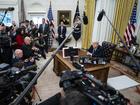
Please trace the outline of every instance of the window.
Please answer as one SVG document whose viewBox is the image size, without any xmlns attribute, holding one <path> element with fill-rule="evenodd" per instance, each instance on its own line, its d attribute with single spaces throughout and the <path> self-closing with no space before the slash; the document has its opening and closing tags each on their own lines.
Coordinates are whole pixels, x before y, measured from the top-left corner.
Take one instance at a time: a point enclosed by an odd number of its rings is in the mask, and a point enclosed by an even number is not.
<svg viewBox="0 0 140 105">
<path fill-rule="evenodd" d="M 5 17 L 3 21 L 3 22 L 6 26 L 10 26 L 12 22 L 12 12 L 8 12 Z M 0 10 L 0 22 L 1 22 L 5 13 L 5 11 Z"/>
<path fill-rule="evenodd" d="M 36 24 L 38 27 L 42 22 L 42 18 L 46 17 L 45 16 L 45 14 L 41 13 L 43 14 L 39 13 L 29 13 L 30 19 L 31 20 L 33 20 L 34 24 Z"/>
</svg>

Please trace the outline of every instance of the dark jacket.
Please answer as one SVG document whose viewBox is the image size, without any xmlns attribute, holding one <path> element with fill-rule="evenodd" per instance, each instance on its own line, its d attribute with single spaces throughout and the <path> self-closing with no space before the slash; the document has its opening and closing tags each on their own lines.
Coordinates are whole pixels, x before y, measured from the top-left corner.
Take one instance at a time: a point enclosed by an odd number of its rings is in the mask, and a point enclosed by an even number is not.
<svg viewBox="0 0 140 105">
<path fill-rule="evenodd" d="M 90 52 L 91 53 L 93 57 L 103 57 L 103 48 L 99 45 L 95 50 L 92 45 L 91 45 L 89 49 L 88 48 L 88 52 Z"/>
<path fill-rule="evenodd" d="M 67 31 L 66 26 L 63 26 L 63 29 L 61 31 L 61 26 L 59 26 L 58 29 L 58 36 L 59 38 L 61 34 L 64 39 L 66 37 L 66 33 Z"/>
<path fill-rule="evenodd" d="M 43 30 L 43 24 L 40 24 L 39 29 L 39 33 L 44 34 L 42 35 L 47 35 L 45 34 L 49 35 L 50 29 L 49 25 L 47 24 L 45 24 L 44 33 Z"/>
<path fill-rule="evenodd" d="M 27 59 L 31 57 L 33 57 L 34 53 L 33 55 L 32 45 L 26 45 L 24 44 L 21 49 L 23 50 L 23 59 Z"/>
</svg>

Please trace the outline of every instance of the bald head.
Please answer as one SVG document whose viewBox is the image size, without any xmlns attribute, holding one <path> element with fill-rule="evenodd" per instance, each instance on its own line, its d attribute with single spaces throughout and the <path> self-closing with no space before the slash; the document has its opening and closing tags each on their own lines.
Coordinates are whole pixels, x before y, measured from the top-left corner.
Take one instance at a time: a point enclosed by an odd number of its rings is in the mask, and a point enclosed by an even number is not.
<svg viewBox="0 0 140 105">
<path fill-rule="evenodd" d="M 15 52 L 15 57 L 20 58 L 24 57 L 23 56 L 23 51 L 20 49 L 16 49 Z"/>
<path fill-rule="evenodd" d="M 26 37 L 24 38 L 24 42 L 26 45 L 30 45 L 31 41 L 30 37 Z"/>
</svg>

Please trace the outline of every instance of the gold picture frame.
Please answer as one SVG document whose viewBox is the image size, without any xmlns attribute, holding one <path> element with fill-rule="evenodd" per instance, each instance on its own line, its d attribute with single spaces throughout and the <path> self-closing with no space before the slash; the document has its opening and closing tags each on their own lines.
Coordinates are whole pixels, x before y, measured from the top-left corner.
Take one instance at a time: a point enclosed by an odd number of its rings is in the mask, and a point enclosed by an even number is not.
<svg viewBox="0 0 140 105">
<path fill-rule="evenodd" d="M 57 15 L 57 20 L 58 26 L 62 20 L 67 27 L 71 27 L 71 11 L 69 10 L 58 10 Z"/>
</svg>

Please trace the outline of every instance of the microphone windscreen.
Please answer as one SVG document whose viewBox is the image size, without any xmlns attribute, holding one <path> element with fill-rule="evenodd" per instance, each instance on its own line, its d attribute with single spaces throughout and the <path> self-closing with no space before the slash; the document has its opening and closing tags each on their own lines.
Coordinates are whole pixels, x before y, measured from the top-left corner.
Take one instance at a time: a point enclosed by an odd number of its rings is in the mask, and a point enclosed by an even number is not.
<svg viewBox="0 0 140 105">
<path fill-rule="evenodd" d="M 101 21 L 103 17 L 103 16 L 105 13 L 105 11 L 103 9 L 99 14 L 97 18 L 98 21 Z"/>
<path fill-rule="evenodd" d="M 86 26 L 88 23 L 88 17 L 87 16 L 83 16 L 83 22 Z"/>
<path fill-rule="evenodd" d="M 7 11 L 8 10 L 9 11 L 13 11 L 14 9 L 14 7 L 8 7 Z"/>
</svg>

